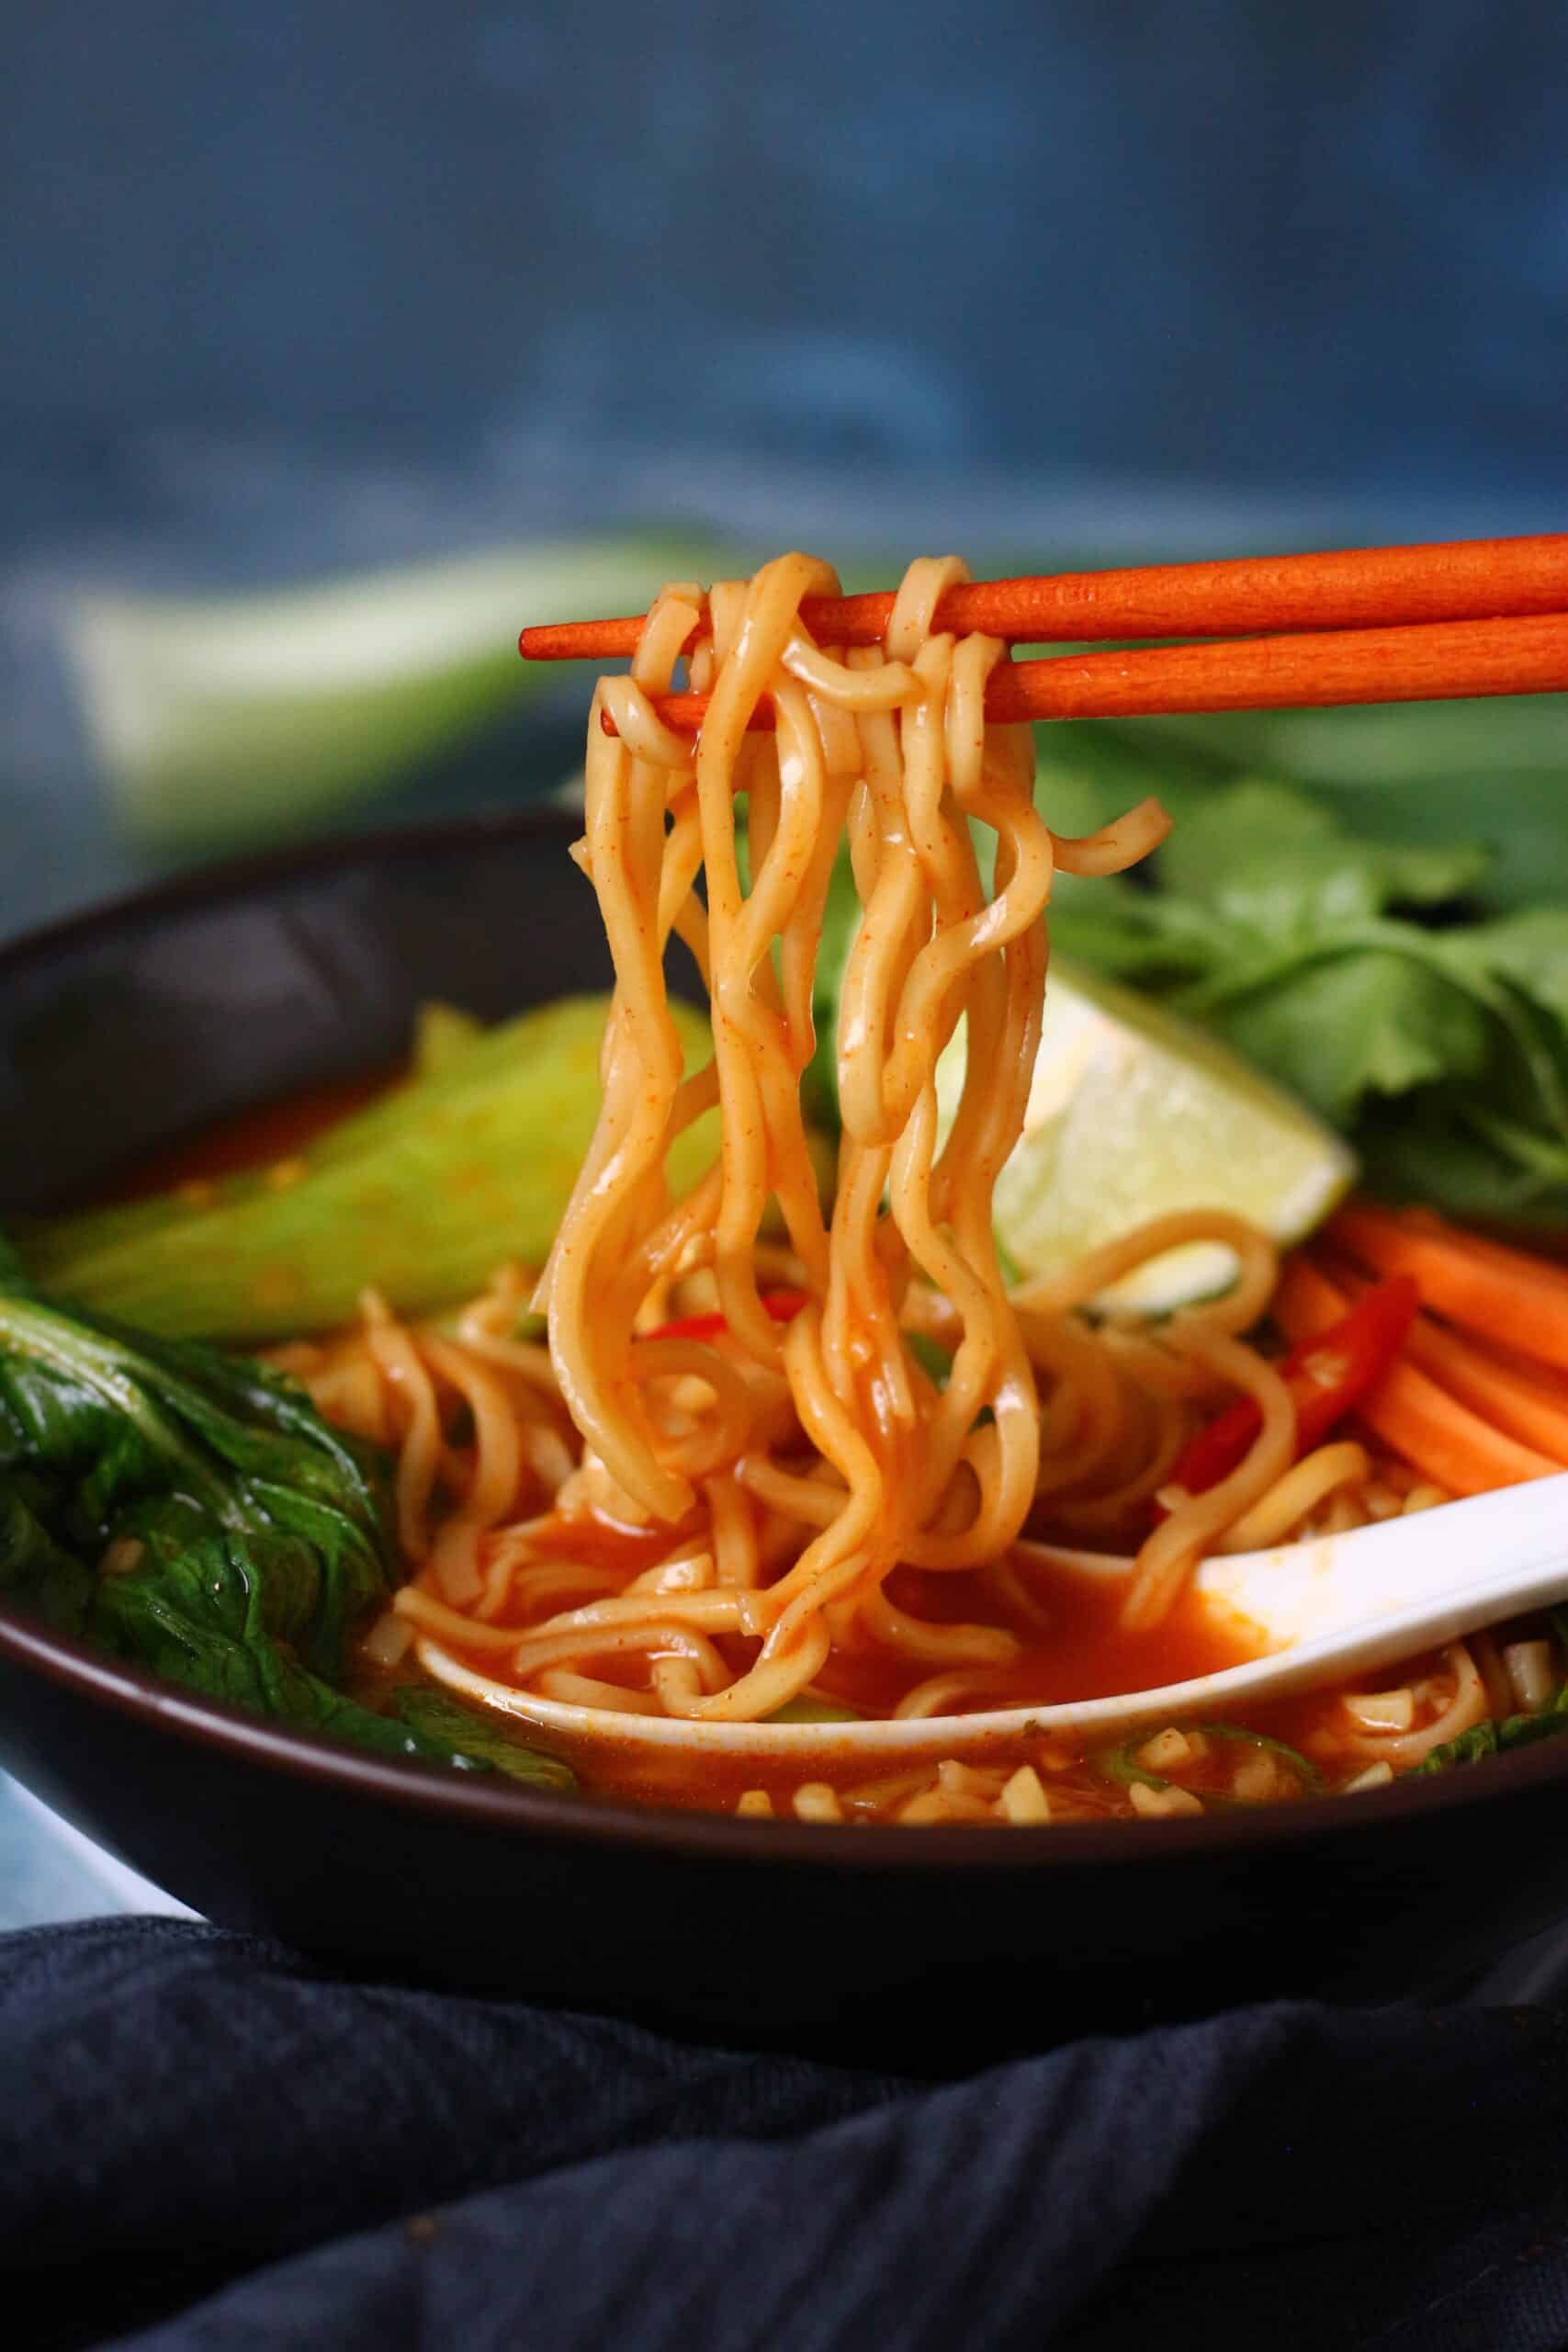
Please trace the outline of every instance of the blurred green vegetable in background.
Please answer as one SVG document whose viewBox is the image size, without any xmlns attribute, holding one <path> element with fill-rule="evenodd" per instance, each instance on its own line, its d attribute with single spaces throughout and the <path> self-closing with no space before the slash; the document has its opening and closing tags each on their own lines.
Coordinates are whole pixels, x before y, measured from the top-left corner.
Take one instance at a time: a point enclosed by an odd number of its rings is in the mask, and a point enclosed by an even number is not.
<svg viewBox="0 0 1568 2352">
<path fill-rule="evenodd" d="M 529 546 L 271 593 L 177 600 L 84 594 L 72 609 L 65 637 L 89 731 L 123 827 L 147 847 L 182 854 L 281 836 L 376 795 L 482 727 L 507 706 L 561 685 L 560 673 L 522 663 L 515 640 L 529 619 L 639 609 L 668 576 L 714 568 L 712 555 L 693 541 L 581 541 Z"/>
</svg>

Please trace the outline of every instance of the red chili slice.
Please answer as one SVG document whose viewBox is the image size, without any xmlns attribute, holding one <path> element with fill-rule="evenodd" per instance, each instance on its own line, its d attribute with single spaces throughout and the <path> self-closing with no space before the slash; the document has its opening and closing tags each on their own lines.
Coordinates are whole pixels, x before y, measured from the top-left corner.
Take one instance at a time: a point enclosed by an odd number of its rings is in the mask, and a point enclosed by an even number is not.
<svg viewBox="0 0 1568 2352">
<path fill-rule="evenodd" d="M 728 1320 L 722 1313 L 716 1311 L 672 1320 L 642 1336 L 653 1339 L 710 1339 L 728 1330 Z M 780 1290 L 762 1295 L 761 1303 L 770 1317 L 780 1324 L 790 1321 L 807 1303 L 807 1294 L 795 1290 Z"/>
<path fill-rule="evenodd" d="M 1409 1275 L 1398 1274 L 1382 1281 L 1364 1295 L 1344 1318 L 1292 1351 L 1278 1364 L 1296 1407 L 1298 1459 L 1313 1450 L 1330 1430 L 1390 1368 L 1403 1347 L 1419 1305 L 1418 1286 Z M 1194 1496 L 1216 1485 L 1241 1463 L 1262 1424 L 1258 1407 L 1251 1398 L 1243 1396 L 1192 1438 L 1170 1472 L 1170 1482 Z"/>
</svg>

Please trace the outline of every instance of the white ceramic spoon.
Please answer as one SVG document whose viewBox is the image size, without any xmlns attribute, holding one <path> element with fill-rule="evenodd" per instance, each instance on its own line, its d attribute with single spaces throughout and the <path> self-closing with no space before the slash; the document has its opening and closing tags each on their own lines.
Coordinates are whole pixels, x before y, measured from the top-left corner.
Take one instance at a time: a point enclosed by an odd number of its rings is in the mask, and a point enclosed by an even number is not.
<svg viewBox="0 0 1568 2352">
<path fill-rule="evenodd" d="M 1232 1710 L 1324 1684 L 1348 1680 L 1465 1633 L 1568 1595 L 1568 1473 L 1333 1536 L 1207 1560 L 1194 1581 L 1215 1621 L 1258 1653 L 1248 1661 L 1207 1676 L 1122 1695 L 946 1717 L 817 1724 L 697 1722 L 581 1707 L 497 1687 L 433 1640 L 420 1639 L 416 1653 L 430 1673 L 459 1692 L 575 1738 L 713 1753 L 842 1760 L 926 1753 L 964 1756 L 1025 1731 L 1092 1732 L 1099 1736 Z M 1028 1544 L 1019 1548 L 1055 1568 L 1101 1580 L 1125 1578 L 1130 1560 Z"/>
</svg>

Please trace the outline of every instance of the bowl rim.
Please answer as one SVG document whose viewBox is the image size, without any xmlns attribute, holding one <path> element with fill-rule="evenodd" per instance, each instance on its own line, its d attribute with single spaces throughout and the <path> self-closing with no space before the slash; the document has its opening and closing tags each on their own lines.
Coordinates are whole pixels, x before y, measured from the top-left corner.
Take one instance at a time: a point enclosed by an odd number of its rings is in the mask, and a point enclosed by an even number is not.
<svg viewBox="0 0 1568 2352">
<path fill-rule="evenodd" d="M 1201 1854 L 1234 1857 L 1313 1843 L 1362 1825 L 1367 1829 L 1444 1809 L 1506 1803 L 1513 1792 L 1568 1778 L 1568 1732 L 1484 1760 L 1483 1770 L 1399 1777 L 1383 1789 L 1160 1822 L 1076 1821 L 993 1829 L 966 1825 L 815 1824 L 535 1791 L 496 1776 L 463 1774 L 412 1758 L 387 1758 L 231 1708 L 51 1631 L 0 1600 L 0 1659 L 181 1742 L 410 1812 L 544 1838 L 550 1842 L 644 1849 L 753 1866 L 799 1861 L 837 1872 L 874 1865 L 882 1873 L 983 1872 L 1174 1862 Z M 463 852 L 486 843 L 565 843 L 581 827 L 573 811 L 538 807 L 342 832 L 214 862 L 91 903 L 0 943 L 0 986 L 123 928 L 143 928 L 168 916 L 210 912 L 325 872 Z"/>
<path fill-rule="evenodd" d="M 580 812 L 549 804 L 517 809 L 486 809 L 450 819 L 423 820 L 359 829 L 337 830 L 275 848 L 250 851 L 187 866 L 96 899 L 0 940 L 0 979 L 7 979 L 40 959 L 86 944 L 124 923 L 140 925 L 166 915 L 200 912 L 219 902 L 249 897 L 272 886 L 364 863 L 380 863 L 456 852 L 485 839 L 569 842 L 582 831 Z"/>
</svg>

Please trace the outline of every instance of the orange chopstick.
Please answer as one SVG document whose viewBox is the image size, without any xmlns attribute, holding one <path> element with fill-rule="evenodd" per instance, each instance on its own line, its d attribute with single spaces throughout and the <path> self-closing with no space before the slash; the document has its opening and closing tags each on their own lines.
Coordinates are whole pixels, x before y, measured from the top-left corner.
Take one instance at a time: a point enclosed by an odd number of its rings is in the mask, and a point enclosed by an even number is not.
<svg viewBox="0 0 1568 2352">
<path fill-rule="evenodd" d="M 1568 533 L 1199 562 L 964 583 L 950 589 L 936 605 L 936 627 L 960 634 L 981 632 L 1019 643 L 1229 636 L 1497 617 L 1568 611 Z M 526 627 L 518 640 L 523 657 L 537 661 L 628 657 L 636 651 L 646 616 L 640 616 Z M 893 594 L 881 592 L 840 598 L 807 598 L 801 606 L 801 620 L 818 642 L 830 647 L 879 643 L 892 616 Z"/>
<path fill-rule="evenodd" d="M 1226 643 L 1190 644 L 1057 657 L 998 665 L 987 686 L 985 715 L 992 723 L 1444 699 L 1568 691 L 1568 610 L 1542 615 L 1263 638 Z M 700 729 L 708 708 L 706 695 L 684 693 L 653 698 L 653 707 L 668 726 L 685 733 Z M 751 727 L 767 729 L 775 722 L 766 698 L 752 713 Z M 601 713 L 605 733 L 616 732 L 608 713 Z"/>
</svg>

